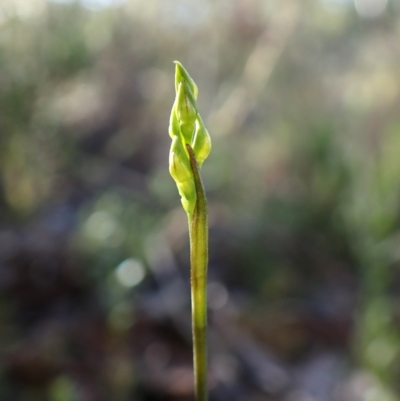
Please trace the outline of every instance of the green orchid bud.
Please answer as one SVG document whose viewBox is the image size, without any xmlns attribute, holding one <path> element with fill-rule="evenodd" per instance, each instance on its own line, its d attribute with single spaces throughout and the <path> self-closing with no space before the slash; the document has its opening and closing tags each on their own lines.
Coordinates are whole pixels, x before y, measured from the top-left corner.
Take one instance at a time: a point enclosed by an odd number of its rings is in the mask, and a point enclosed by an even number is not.
<svg viewBox="0 0 400 401">
<path fill-rule="evenodd" d="M 204 124 L 200 116 L 196 122 L 196 128 L 195 135 L 193 141 L 193 148 L 199 168 L 201 168 L 204 161 L 208 156 L 211 150 L 211 139 L 207 129 L 206 129 Z"/>
<path fill-rule="evenodd" d="M 194 97 L 190 90 L 189 86 L 186 82 L 182 82 L 178 84 L 178 85 L 176 112 L 180 126 L 182 134 L 186 143 L 191 143 L 193 134 L 195 129 L 195 124 L 197 117 L 197 110 Z"/>
<path fill-rule="evenodd" d="M 180 138 L 176 136 L 173 139 L 170 151 L 169 160 L 169 169 L 170 173 L 177 185 L 183 207 L 187 213 L 192 214 L 196 200 L 196 194 L 193 176 L 187 151 L 183 146 Z"/>
<path fill-rule="evenodd" d="M 190 215 L 193 213 L 196 203 L 196 193 L 193 172 L 193 167 L 190 162 L 189 154 L 186 145 L 191 146 L 199 169 L 210 152 L 211 146 L 211 142 L 209 134 L 197 110 L 196 100 L 198 91 L 197 87 L 193 80 L 185 69 L 179 62 L 175 62 L 176 66 L 175 80 L 176 98 L 171 113 L 169 127 L 169 134 L 173 140 L 170 152 L 169 165 L 170 163 L 170 173 L 176 182 L 181 198 L 182 204 L 186 212 Z"/>
</svg>

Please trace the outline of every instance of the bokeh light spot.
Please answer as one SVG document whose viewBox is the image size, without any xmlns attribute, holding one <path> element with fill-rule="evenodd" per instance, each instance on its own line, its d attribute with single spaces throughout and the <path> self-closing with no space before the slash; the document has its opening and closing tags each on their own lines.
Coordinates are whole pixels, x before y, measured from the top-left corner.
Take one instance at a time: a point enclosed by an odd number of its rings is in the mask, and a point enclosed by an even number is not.
<svg viewBox="0 0 400 401">
<path fill-rule="evenodd" d="M 375 365 L 380 367 L 384 367 L 389 365 L 393 360 L 396 356 L 397 352 L 395 347 L 389 342 L 382 339 L 376 339 L 370 343 L 367 348 L 367 356 L 370 361 Z"/>
<path fill-rule="evenodd" d="M 145 275 L 144 267 L 141 262 L 135 259 L 131 258 L 124 261 L 117 267 L 116 272 L 116 276 L 118 281 L 122 286 L 127 287 L 131 287 L 135 286 L 140 283 L 143 279 Z"/>
<path fill-rule="evenodd" d="M 108 212 L 102 211 L 97 211 L 90 216 L 86 223 L 86 227 L 87 231 L 90 236 L 99 240 L 104 240 L 108 238 L 115 232 L 117 228 L 117 224 L 115 220 Z"/>
</svg>

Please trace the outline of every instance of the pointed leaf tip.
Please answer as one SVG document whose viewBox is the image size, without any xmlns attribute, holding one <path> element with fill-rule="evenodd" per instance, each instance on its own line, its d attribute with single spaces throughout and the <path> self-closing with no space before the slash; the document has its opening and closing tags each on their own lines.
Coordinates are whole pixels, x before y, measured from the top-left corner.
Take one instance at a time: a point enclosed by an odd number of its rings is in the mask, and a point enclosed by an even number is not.
<svg viewBox="0 0 400 401">
<path fill-rule="evenodd" d="M 197 99 L 198 91 L 197 85 L 195 83 L 187 71 L 179 61 L 174 61 L 174 62 L 176 66 L 175 73 L 175 89 L 177 93 L 178 91 L 178 86 L 180 82 L 184 82 L 187 84 L 195 99 Z"/>
</svg>

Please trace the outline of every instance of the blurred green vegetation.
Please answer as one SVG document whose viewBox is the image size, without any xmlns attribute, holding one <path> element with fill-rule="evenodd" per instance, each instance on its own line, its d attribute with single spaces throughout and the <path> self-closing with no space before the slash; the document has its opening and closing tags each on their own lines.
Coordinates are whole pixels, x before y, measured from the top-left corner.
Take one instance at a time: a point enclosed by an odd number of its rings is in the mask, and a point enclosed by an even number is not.
<svg viewBox="0 0 400 401">
<path fill-rule="evenodd" d="M 306 369 L 308 360 L 329 350 L 342 359 L 343 367 L 328 398 L 314 393 L 295 380 L 283 390 L 236 388 L 237 396 L 218 390 L 233 368 L 241 365 L 236 346 L 211 339 L 211 350 L 231 349 L 224 365 L 224 381 L 214 372 L 214 399 L 260 399 L 262 394 L 284 400 L 399 400 L 400 363 L 400 252 L 400 85 L 399 64 L 400 6 L 392 0 L 321 1 L 204 0 L 149 2 L 138 0 L 114 3 L 90 1 L 53 2 L 42 0 L 4 0 L 0 5 L 0 333 L 2 348 L 0 399 L 32 401 L 192 399 L 183 376 L 167 376 L 166 367 L 190 365 L 190 345 L 178 329 L 188 310 L 188 290 L 173 291 L 165 298 L 168 276 L 188 278 L 186 224 L 174 183 L 168 173 L 168 118 L 174 95 L 174 59 L 183 62 L 200 87 L 199 107 L 213 139 L 213 151 L 202 172 L 210 203 L 210 278 L 217 297 L 211 299 L 212 329 L 218 331 L 218 319 L 227 319 L 292 369 Z M 157 367 L 157 375 L 150 381 L 149 365 Z M 183 309 L 174 309 L 183 297 Z"/>
</svg>

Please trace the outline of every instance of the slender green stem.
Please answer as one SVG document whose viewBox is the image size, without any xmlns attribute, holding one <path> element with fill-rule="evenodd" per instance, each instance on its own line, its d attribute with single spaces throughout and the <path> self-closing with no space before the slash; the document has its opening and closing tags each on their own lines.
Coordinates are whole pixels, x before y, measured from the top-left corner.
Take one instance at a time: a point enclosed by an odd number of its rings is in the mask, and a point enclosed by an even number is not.
<svg viewBox="0 0 400 401">
<path fill-rule="evenodd" d="M 175 61 L 175 85 L 176 95 L 170 118 L 169 131 L 172 141 L 169 157 L 169 170 L 177 185 L 183 208 L 187 212 L 189 223 L 191 274 L 192 320 L 195 389 L 196 401 L 207 401 L 207 340 L 206 336 L 207 324 L 207 297 L 206 293 L 208 256 L 208 222 L 207 203 L 204 188 L 198 170 L 211 151 L 211 141 L 210 136 L 198 111 L 196 102 L 198 90 L 195 83 L 181 63 Z"/>
<path fill-rule="evenodd" d="M 186 144 L 187 149 L 189 154 L 190 164 L 193 174 L 196 193 L 196 204 L 192 215 L 188 215 L 189 223 L 190 245 L 191 277 L 192 311 L 192 321 L 194 370 L 196 401 L 206 401 L 208 397 L 207 386 L 207 296 L 206 288 L 207 284 L 208 250 L 208 219 L 207 202 L 203 184 L 200 176 L 197 162 L 193 151 L 190 145 Z"/>
</svg>

